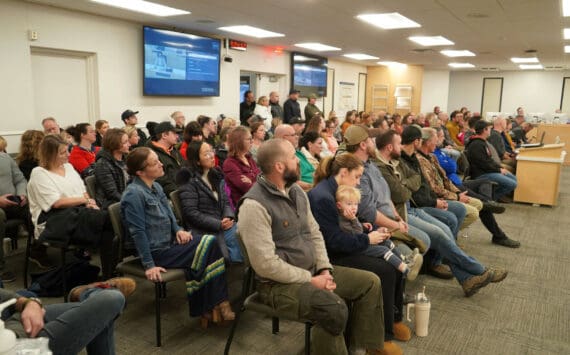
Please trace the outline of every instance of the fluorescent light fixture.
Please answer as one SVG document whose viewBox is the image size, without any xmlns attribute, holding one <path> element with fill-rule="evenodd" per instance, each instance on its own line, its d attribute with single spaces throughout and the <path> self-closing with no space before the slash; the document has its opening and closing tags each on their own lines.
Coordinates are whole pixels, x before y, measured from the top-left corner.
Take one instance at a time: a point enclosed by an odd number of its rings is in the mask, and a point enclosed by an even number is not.
<svg viewBox="0 0 570 355">
<path fill-rule="evenodd" d="M 190 14 L 189 11 L 182 10 L 159 4 L 153 3 L 148 1 L 140 0 L 90 0 L 93 2 L 137 12 L 143 13 L 156 16 L 163 17 L 182 15 Z"/>
<path fill-rule="evenodd" d="M 440 51 L 440 53 L 446 56 L 451 57 L 471 57 L 476 55 L 472 52 L 468 50 L 444 50 Z"/>
<path fill-rule="evenodd" d="M 454 63 L 449 63 L 448 65 L 453 68 L 474 68 L 475 66 L 473 64 L 469 63 L 464 63 L 452 62 Z"/>
<path fill-rule="evenodd" d="M 565 47 L 564 45 L 564 52 L 566 53 L 570 53 L 570 45 L 566 45 Z"/>
<path fill-rule="evenodd" d="M 407 38 L 410 40 L 414 42 L 423 46 L 435 46 L 450 45 L 454 45 L 454 42 L 451 41 L 442 36 L 414 36 Z"/>
<path fill-rule="evenodd" d="M 219 27 L 218 29 L 223 31 L 230 32 L 252 37 L 261 38 L 282 37 L 286 36 L 283 34 L 269 31 L 251 26 L 245 25 L 238 25 L 240 26 L 235 26 Z"/>
<path fill-rule="evenodd" d="M 570 28 L 564 28 L 563 31 L 563 38 L 566 39 L 570 39 Z"/>
<path fill-rule="evenodd" d="M 357 18 L 374 26 L 384 29 L 416 28 L 421 27 L 421 25 L 410 19 L 396 12 L 394 13 L 372 14 L 364 14 L 356 16 Z"/>
<path fill-rule="evenodd" d="M 380 58 L 378 57 L 360 53 L 351 53 L 349 54 L 344 54 L 345 57 L 357 60 L 377 60 Z"/>
<path fill-rule="evenodd" d="M 394 61 L 378 61 L 377 64 L 390 67 L 407 67 L 407 65 L 406 64 Z"/>
<path fill-rule="evenodd" d="M 543 69 L 543 66 L 540 64 L 521 64 L 520 63 L 519 68 L 523 70 Z"/>
<path fill-rule="evenodd" d="M 526 57 L 528 58 L 520 57 L 512 57 L 511 60 L 514 63 L 520 64 L 521 63 L 539 63 L 539 61 L 537 57 Z"/>
<path fill-rule="evenodd" d="M 319 61 L 318 59 L 305 56 L 301 55 L 294 55 L 294 61 L 297 62 L 317 61 Z"/>
<path fill-rule="evenodd" d="M 570 15 L 570 0 L 562 0 L 562 8 L 563 16 L 565 17 L 569 17 Z"/>
<path fill-rule="evenodd" d="M 342 49 L 340 48 L 334 47 L 319 43 L 298 43 L 300 44 L 295 44 L 296 47 L 299 47 L 316 51 L 338 51 Z"/>
</svg>

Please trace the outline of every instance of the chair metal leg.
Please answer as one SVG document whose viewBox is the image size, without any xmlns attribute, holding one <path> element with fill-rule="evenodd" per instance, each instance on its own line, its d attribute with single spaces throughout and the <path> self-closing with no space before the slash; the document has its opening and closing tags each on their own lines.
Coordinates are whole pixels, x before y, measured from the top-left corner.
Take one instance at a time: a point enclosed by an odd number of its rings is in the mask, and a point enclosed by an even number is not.
<svg viewBox="0 0 570 355">
<path fill-rule="evenodd" d="M 237 313 L 231 328 L 230 333 L 228 337 L 224 351 L 224 355 L 228 355 L 233 339 L 239 321 L 244 310 L 243 306 L 241 307 L 240 307 Z"/>
<path fill-rule="evenodd" d="M 312 325 L 310 322 L 306 322 L 305 325 L 305 353 L 306 355 L 310 355 L 311 351 L 310 346 L 311 348 L 311 331 Z"/>
<path fill-rule="evenodd" d="M 23 277 L 24 283 L 24 288 L 28 289 L 28 283 L 29 263 L 29 259 L 31 255 L 31 251 L 32 245 L 34 241 L 33 233 L 29 233 L 27 240 L 26 251 L 25 256 L 24 273 Z"/>
<path fill-rule="evenodd" d="M 155 285 L 155 311 L 156 333 L 156 345 L 157 347 L 161 347 L 161 327 L 160 306 L 162 290 L 164 285 L 163 284 L 165 283 L 160 282 L 156 282 Z"/>
<path fill-rule="evenodd" d="M 66 263 L 66 248 L 61 248 L 61 264 L 62 272 L 61 270 L 62 278 L 62 285 L 63 299 L 64 303 L 68 302 L 67 293 L 66 277 L 65 273 Z"/>
<path fill-rule="evenodd" d="M 272 334 L 276 334 L 279 333 L 279 318 L 277 317 L 272 317 Z"/>
</svg>

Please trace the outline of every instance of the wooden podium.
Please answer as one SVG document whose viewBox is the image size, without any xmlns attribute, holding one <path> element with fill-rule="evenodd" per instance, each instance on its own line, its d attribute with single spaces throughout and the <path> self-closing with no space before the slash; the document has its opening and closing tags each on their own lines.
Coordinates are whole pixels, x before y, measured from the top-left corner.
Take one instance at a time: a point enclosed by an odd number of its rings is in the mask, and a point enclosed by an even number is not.
<svg viewBox="0 0 570 355">
<path fill-rule="evenodd" d="M 544 144 L 551 144 L 556 143 L 556 137 L 558 137 L 560 143 L 570 142 L 570 124 L 539 124 L 534 133 L 534 135 L 536 138 L 535 142 L 539 141 L 541 136 L 543 132 L 545 133 Z M 570 154 L 565 157 L 564 165 L 570 165 Z M 532 131 L 526 136 L 529 137 L 533 137 Z"/>
<path fill-rule="evenodd" d="M 516 173 L 518 184 L 514 194 L 514 201 L 531 203 L 554 206 L 557 204 L 561 171 L 566 154 L 564 150 L 565 142 L 558 144 L 548 144 L 541 147 L 533 148 L 521 148 L 517 157 L 517 169 Z"/>
</svg>

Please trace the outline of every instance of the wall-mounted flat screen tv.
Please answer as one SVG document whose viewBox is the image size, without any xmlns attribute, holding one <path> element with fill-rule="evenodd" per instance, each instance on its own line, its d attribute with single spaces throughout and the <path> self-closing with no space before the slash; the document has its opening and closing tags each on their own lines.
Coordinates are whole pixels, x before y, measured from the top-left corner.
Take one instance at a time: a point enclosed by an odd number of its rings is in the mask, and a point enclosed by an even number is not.
<svg viewBox="0 0 570 355">
<path fill-rule="evenodd" d="M 220 88 L 220 40 L 201 36 L 144 26 L 143 30 L 144 50 L 144 67 L 143 94 L 150 96 L 219 96 Z"/>
<path fill-rule="evenodd" d="M 307 96 L 313 93 L 321 97 L 326 96 L 327 76 L 327 58 L 297 52 L 293 52 L 291 55 L 291 87 L 299 90 L 301 96 Z"/>
</svg>

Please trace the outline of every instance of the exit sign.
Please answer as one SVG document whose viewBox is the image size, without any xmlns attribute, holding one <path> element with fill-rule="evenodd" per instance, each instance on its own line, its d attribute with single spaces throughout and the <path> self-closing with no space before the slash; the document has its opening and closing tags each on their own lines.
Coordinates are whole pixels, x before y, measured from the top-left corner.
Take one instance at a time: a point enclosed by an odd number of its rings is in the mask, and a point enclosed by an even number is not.
<svg viewBox="0 0 570 355">
<path fill-rule="evenodd" d="M 236 50 L 245 51 L 247 50 L 247 43 L 242 41 L 235 40 L 229 39 L 229 48 L 232 49 Z"/>
</svg>

